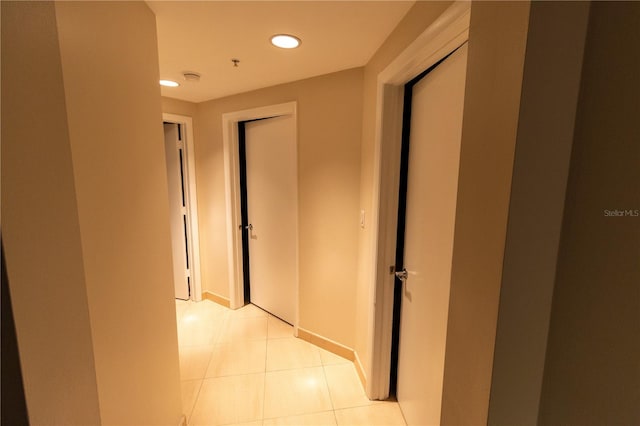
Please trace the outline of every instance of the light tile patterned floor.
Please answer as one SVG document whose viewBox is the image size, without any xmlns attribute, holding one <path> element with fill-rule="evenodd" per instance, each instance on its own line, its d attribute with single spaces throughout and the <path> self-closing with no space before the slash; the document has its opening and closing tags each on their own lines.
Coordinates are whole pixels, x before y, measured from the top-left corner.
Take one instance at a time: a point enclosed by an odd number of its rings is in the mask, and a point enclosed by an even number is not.
<svg viewBox="0 0 640 426">
<path fill-rule="evenodd" d="M 207 300 L 198 303 L 176 300 L 183 408 L 190 425 L 256 425 L 260 426 L 293 425 L 406 425 L 397 403 L 367 400 L 353 364 L 347 360 L 294 337 L 292 327 L 251 304 L 234 311 Z"/>
</svg>

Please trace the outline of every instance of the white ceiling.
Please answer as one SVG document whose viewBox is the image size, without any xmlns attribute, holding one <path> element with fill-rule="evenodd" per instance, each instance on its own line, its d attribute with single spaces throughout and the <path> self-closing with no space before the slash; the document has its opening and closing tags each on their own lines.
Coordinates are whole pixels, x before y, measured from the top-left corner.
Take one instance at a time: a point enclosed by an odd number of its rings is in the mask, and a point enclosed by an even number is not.
<svg viewBox="0 0 640 426">
<path fill-rule="evenodd" d="M 147 1 L 157 18 L 160 71 L 161 78 L 176 80 L 182 85 L 176 88 L 161 87 L 163 96 L 195 102 L 199 102 L 328 73 L 365 65 L 378 48 L 396 26 L 415 1 L 383 1 Z M 270 36 L 279 33 L 294 34 L 302 40 L 301 47 L 291 50 L 280 49 L 270 45 Z M 200 82 L 183 81 L 183 71 L 195 71 L 202 75 Z M 232 57 L 241 60 L 236 69 L 231 61 Z"/>
</svg>

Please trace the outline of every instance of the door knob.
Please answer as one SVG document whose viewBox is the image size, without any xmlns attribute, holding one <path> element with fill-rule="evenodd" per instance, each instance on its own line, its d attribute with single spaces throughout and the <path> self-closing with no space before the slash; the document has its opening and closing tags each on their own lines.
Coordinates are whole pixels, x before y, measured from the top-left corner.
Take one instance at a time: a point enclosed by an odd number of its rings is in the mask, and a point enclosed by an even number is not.
<svg viewBox="0 0 640 426">
<path fill-rule="evenodd" d="M 403 269 L 403 270 L 395 272 L 395 276 L 402 281 L 406 281 L 408 277 L 408 273 L 406 269 Z"/>
<path fill-rule="evenodd" d="M 253 226 L 254 225 L 250 224 L 246 226 L 245 225 L 245 229 L 248 229 L 249 231 L 253 230 Z"/>
</svg>

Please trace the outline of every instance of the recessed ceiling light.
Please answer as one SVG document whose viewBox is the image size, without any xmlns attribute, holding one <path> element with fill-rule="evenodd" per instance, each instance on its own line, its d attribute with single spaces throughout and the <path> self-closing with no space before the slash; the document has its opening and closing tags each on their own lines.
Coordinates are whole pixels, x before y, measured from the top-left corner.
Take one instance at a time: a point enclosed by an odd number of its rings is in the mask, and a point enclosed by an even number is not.
<svg viewBox="0 0 640 426">
<path fill-rule="evenodd" d="M 180 84 L 176 82 L 171 80 L 161 80 L 159 81 L 160 85 L 167 87 L 178 87 L 179 85 Z"/>
<path fill-rule="evenodd" d="M 271 37 L 271 42 L 274 46 L 286 49 L 292 49 L 298 47 L 302 41 L 300 39 L 294 36 L 285 34 L 278 34 Z"/>
</svg>

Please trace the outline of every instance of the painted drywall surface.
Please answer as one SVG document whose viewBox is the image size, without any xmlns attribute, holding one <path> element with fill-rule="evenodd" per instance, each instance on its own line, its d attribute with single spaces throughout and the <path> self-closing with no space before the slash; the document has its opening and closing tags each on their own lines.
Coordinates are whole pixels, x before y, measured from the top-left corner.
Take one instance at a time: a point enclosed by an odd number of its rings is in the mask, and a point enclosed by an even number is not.
<svg viewBox="0 0 640 426">
<path fill-rule="evenodd" d="M 60 48 L 88 298 L 101 417 L 104 424 L 176 424 L 182 414 L 173 287 L 166 172 L 164 155 L 155 18 L 144 2 L 58 2 L 56 8 Z"/>
<path fill-rule="evenodd" d="M 100 417 L 79 226 L 64 95 L 63 81 L 53 3 L 2 2 L 2 230 L 28 411 L 32 424 L 100 424 Z"/>
<path fill-rule="evenodd" d="M 180 100 L 167 97 L 162 97 L 162 112 L 186 116 L 193 118 L 196 114 L 197 104 L 191 102 L 185 101 Z"/>
<path fill-rule="evenodd" d="M 299 211 L 300 307 L 300 326 L 352 348 L 354 340 L 354 317 L 357 250 L 359 184 L 362 95 L 362 68 L 349 70 L 198 104 L 197 124 L 195 128 L 196 158 L 203 283 L 203 288 L 228 298 L 225 196 L 222 136 L 222 114 L 257 107 L 293 101 L 297 101 L 298 121 Z"/>
<path fill-rule="evenodd" d="M 640 85 L 637 77 L 640 73 L 640 2 L 594 2 L 591 6 L 574 139 L 557 270 L 538 424 L 623 425 L 640 424 L 640 266 L 640 185 L 640 128 L 638 122 L 640 115 Z"/>
<path fill-rule="evenodd" d="M 229 300 L 229 276 L 227 256 L 226 211 L 224 161 L 222 134 L 222 115 L 225 111 L 211 101 L 198 104 L 195 120 L 194 132 L 197 192 L 201 267 L 201 286 L 202 292 L 209 291 Z M 245 107 L 238 107 L 239 111 Z"/>
<path fill-rule="evenodd" d="M 367 221 L 364 229 L 360 229 L 358 236 L 358 269 L 356 307 L 356 326 L 355 349 L 366 372 L 370 367 L 370 355 L 368 348 L 370 333 L 369 315 L 372 308 L 371 303 L 372 299 L 371 295 L 374 287 L 372 272 L 374 268 L 372 264 L 373 249 L 371 213 L 374 209 L 373 202 L 373 180 L 376 113 L 377 79 L 378 74 L 440 15 L 450 6 L 452 2 L 417 2 L 409 11 L 367 64 L 364 70 L 363 112 L 362 133 L 360 188 L 360 209 L 364 209 Z"/>
<path fill-rule="evenodd" d="M 534 2 L 531 6 L 511 195 L 497 331 L 490 403 L 489 425 L 533 425 L 537 422 L 555 273 L 578 95 L 589 7 L 588 2 Z"/>
<path fill-rule="evenodd" d="M 445 425 L 486 424 L 488 419 L 489 398 L 495 338 L 513 163 L 517 129 L 530 4 L 526 2 L 477 2 L 472 4 L 469 39 L 469 49 L 454 242 L 441 423 Z"/>
</svg>

